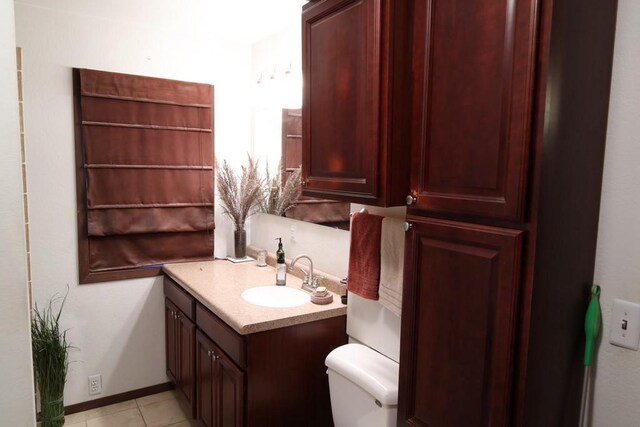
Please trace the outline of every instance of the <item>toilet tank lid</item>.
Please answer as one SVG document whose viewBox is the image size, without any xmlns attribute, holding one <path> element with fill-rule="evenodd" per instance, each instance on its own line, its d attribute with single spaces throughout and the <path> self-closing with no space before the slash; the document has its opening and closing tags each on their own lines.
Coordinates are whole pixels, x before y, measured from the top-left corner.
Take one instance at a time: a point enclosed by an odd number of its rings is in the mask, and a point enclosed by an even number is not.
<svg viewBox="0 0 640 427">
<path fill-rule="evenodd" d="M 344 345 L 335 349 L 327 356 L 325 363 L 328 368 L 345 377 L 365 390 L 384 405 L 397 405 L 398 397 L 399 364 L 370 348 L 360 344 L 353 343 Z"/>
</svg>

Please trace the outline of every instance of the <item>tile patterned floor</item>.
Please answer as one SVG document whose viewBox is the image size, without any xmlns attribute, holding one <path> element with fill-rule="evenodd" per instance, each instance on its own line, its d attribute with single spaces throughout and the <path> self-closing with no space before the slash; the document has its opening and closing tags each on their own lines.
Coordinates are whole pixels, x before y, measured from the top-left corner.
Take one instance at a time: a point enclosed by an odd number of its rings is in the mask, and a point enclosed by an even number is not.
<svg viewBox="0 0 640 427">
<path fill-rule="evenodd" d="M 198 424 L 187 415 L 181 407 L 173 391 L 165 392 L 107 406 L 65 416 L 65 427 L 187 427 L 194 427 Z"/>
</svg>

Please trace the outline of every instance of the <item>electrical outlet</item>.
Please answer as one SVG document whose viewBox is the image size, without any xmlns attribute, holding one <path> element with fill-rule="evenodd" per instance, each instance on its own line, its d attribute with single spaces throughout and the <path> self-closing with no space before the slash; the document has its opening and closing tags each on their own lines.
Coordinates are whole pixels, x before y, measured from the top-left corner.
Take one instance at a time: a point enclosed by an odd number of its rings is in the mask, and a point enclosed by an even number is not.
<svg viewBox="0 0 640 427">
<path fill-rule="evenodd" d="M 102 381 L 101 376 L 102 375 L 98 374 L 97 375 L 93 375 L 88 377 L 89 391 L 89 395 L 94 395 L 101 394 L 102 392 Z"/>
<path fill-rule="evenodd" d="M 614 345 L 638 351 L 640 342 L 640 305 L 630 302 L 617 299 L 614 299 L 611 320 L 609 342 Z"/>
</svg>

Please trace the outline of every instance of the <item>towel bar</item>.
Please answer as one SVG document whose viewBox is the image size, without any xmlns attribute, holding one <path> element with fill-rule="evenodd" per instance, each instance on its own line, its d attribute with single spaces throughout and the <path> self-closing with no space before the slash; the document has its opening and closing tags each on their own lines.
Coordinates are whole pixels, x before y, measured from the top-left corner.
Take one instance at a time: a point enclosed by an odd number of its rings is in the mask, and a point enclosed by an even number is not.
<svg viewBox="0 0 640 427">
<path fill-rule="evenodd" d="M 368 213 L 368 210 L 366 208 L 362 208 L 362 209 L 357 212 L 359 213 Z M 354 214 L 355 213 L 350 213 L 350 217 L 352 217 Z"/>
</svg>

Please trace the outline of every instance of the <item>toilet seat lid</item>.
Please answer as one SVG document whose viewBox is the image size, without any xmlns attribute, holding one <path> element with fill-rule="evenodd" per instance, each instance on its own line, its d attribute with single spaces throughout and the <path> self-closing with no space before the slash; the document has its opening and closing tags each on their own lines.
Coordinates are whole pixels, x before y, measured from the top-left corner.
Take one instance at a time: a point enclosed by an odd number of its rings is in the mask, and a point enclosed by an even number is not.
<svg viewBox="0 0 640 427">
<path fill-rule="evenodd" d="M 360 344 L 353 343 L 344 345 L 335 349 L 327 356 L 325 363 L 328 368 L 345 377 L 365 390 L 384 405 L 397 405 L 398 397 L 399 364 L 370 348 Z"/>
</svg>

